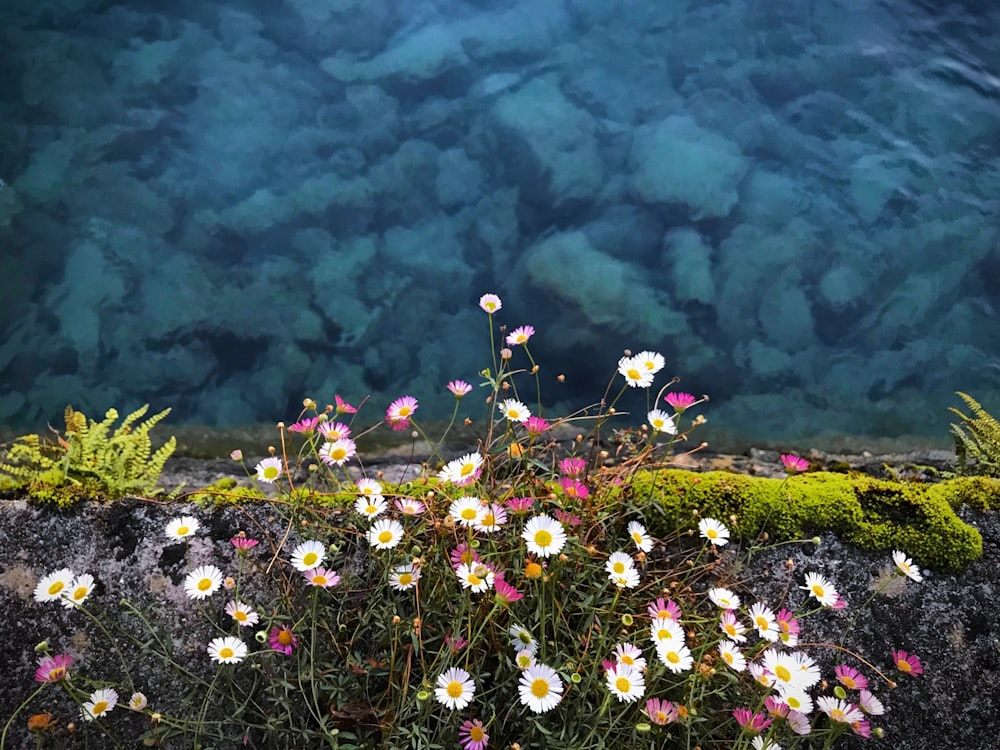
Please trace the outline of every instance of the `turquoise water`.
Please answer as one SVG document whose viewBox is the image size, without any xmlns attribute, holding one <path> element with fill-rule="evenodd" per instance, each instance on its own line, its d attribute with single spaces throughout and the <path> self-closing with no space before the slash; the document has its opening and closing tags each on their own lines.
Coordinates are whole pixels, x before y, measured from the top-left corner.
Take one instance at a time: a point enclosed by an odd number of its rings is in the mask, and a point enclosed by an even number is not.
<svg viewBox="0 0 1000 750">
<path fill-rule="evenodd" d="M 1000 295 L 1000 12 L 993 3 L 845 2 L 617 2 L 578 0 L 401 3 L 388 0 L 311 0 L 162 3 L 6 0 L 0 9 L 0 179 L 0 423 L 27 428 L 57 422 L 66 402 L 95 415 L 112 406 L 174 406 L 172 420 L 222 426 L 293 418 L 303 397 L 369 399 L 373 419 L 398 395 L 414 394 L 428 418 L 450 412 L 449 379 L 475 379 L 491 359 L 486 315 L 475 304 L 485 291 L 503 297 L 498 323 L 535 327 L 531 343 L 549 413 L 579 408 L 602 395 L 623 350 L 657 350 L 668 360 L 657 386 L 678 374 L 681 389 L 710 395 L 709 426 L 759 440 L 807 440 L 834 434 L 879 437 L 945 435 L 957 389 L 1000 411 L 1000 359 L 995 311 Z M 647 402 L 631 392 L 625 404 L 641 417 Z"/>
</svg>

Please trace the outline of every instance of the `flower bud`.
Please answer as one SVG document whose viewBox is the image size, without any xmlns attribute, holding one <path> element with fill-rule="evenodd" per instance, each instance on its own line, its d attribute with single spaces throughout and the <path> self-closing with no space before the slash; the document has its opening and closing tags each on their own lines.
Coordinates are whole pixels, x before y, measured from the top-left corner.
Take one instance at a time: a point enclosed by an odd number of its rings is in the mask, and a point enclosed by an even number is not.
<svg viewBox="0 0 1000 750">
<path fill-rule="evenodd" d="M 40 655 L 47 653 L 49 649 L 49 645 L 46 639 L 37 644 L 34 648 L 35 653 Z"/>
<path fill-rule="evenodd" d="M 238 462 L 243 460 L 243 452 L 239 449 L 234 449 L 230 454 L 230 458 L 234 461 Z"/>
<path fill-rule="evenodd" d="M 820 537 L 816 536 L 812 538 L 811 542 L 816 546 L 820 546 L 822 541 Z"/>
</svg>

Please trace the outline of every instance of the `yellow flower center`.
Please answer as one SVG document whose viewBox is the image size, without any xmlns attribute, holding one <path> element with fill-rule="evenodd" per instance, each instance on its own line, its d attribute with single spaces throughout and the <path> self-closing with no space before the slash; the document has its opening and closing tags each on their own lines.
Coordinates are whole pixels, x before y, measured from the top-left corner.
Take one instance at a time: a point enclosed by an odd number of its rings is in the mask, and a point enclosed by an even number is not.
<svg viewBox="0 0 1000 750">
<path fill-rule="evenodd" d="M 657 640 L 667 640 L 672 639 L 672 632 L 668 629 L 661 629 L 657 631 Z"/>
<path fill-rule="evenodd" d="M 619 692 L 626 693 L 630 691 L 631 687 L 631 683 L 627 678 L 623 677 L 616 677 L 615 684 L 616 688 Z"/>
<path fill-rule="evenodd" d="M 277 639 L 278 643 L 284 646 L 289 646 L 292 642 L 292 633 L 285 629 L 283 629 L 278 632 Z"/>
<path fill-rule="evenodd" d="M 471 521 L 475 519 L 478 514 L 477 510 L 471 507 L 467 507 L 462 510 L 460 515 L 463 520 Z"/>
<path fill-rule="evenodd" d="M 825 592 L 823 588 L 818 584 L 814 584 L 811 588 L 812 593 L 818 598 L 822 598 L 825 596 Z"/>
<path fill-rule="evenodd" d="M 314 585 L 325 586 L 328 582 L 327 577 L 321 574 L 318 574 L 313 577 L 313 581 Z"/>
<path fill-rule="evenodd" d="M 189 526 L 179 526 L 176 532 L 176 536 L 186 536 L 189 532 Z"/>
<path fill-rule="evenodd" d="M 791 681 L 791 674 L 790 670 L 786 667 L 782 665 L 778 665 L 774 670 L 775 674 L 778 678 L 784 682 L 788 682 Z"/>
<path fill-rule="evenodd" d="M 905 660 L 901 659 L 897 661 L 897 667 L 902 671 L 908 673 L 912 671 L 911 665 Z"/>
<path fill-rule="evenodd" d="M 373 515 L 377 513 L 378 509 L 376 505 L 369 504 L 365 510 L 366 514 Z"/>
<path fill-rule="evenodd" d="M 482 521 L 482 526 L 492 526 L 496 524 L 495 516 L 491 513 L 486 513 Z"/>
<path fill-rule="evenodd" d="M 466 463 L 461 466 L 460 475 L 464 477 L 468 476 L 474 473 L 475 469 L 475 465 L 472 463 Z"/>
<path fill-rule="evenodd" d="M 706 536 L 710 539 L 714 539 L 718 538 L 718 532 L 713 528 L 708 528 L 706 531 Z"/>
<path fill-rule="evenodd" d="M 631 656 L 626 654 L 627 655 L 621 655 L 619 659 L 621 663 L 625 664 L 630 666 L 635 664 L 635 660 Z"/>
<path fill-rule="evenodd" d="M 341 460 L 345 458 L 347 452 L 343 447 L 339 447 L 331 451 L 331 457 L 335 460 Z"/>
<path fill-rule="evenodd" d="M 794 696 L 790 695 L 786 695 L 784 699 L 789 708 L 796 709 L 801 708 L 801 702 Z"/>
<path fill-rule="evenodd" d="M 627 377 L 632 380 L 641 380 L 642 376 L 638 369 L 634 368 L 630 368 L 627 372 Z"/>
<path fill-rule="evenodd" d="M 224 647 L 219 650 L 219 657 L 223 659 L 227 659 L 232 658 L 236 655 L 233 649 L 229 647 Z"/>
<path fill-rule="evenodd" d="M 398 409 L 398 416 L 401 418 L 406 418 L 412 413 L 410 407 L 405 406 Z"/>
<path fill-rule="evenodd" d="M 315 565 L 318 561 L 318 554 L 314 552 L 308 552 L 303 556 L 302 561 L 303 565 L 311 567 Z"/>
<path fill-rule="evenodd" d="M 452 681 L 447 684 L 446 691 L 449 697 L 455 699 L 461 697 L 463 690 L 462 682 Z"/>
<path fill-rule="evenodd" d="M 474 587 L 482 584 L 483 579 L 474 573 L 470 573 L 467 580 L 470 585 Z"/>
<path fill-rule="evenodd" d="M 737 635 L 735 626 L 728 623 L 724 625 L 724 630 L 727 635 L 733 636 Z"/>
<path fill-rule="evenodd" d="M 485 733 L 483 729 L 477 726 L 472 726 L 469 730 L 469 739 L 473 742 L 480 742 L 484 739 Z"/>
<path fill-rule="evenodd" d="M 202 578 L 198 583 L 197 588 L 201 591 L 206 591 L 210 589 L 212 585 L 212 580 L 208 578 Z"/>
<path fill-rule="evenodd" d="M 279 471 L 277 467 L 271 466 L 267 466 L 264 470 L 263 474 L 265 479 L 275 479 L 279 475 Z"/>
<path fill-rule="evenodd" d="M 103 714 L 107 710 L 108 706 L 108 701 L 97 701 L 94 705 L 92 713 L 96 716 Z"/>
<path fill-rule="evenodd" d="M 622 562 L 618 561 L 613 564 L 613 572 L 618 575 L 624 574 L 625 570 L 625 566 Z"/>
<path fill-rule="evenodd" d="M 233 613 L 233 618 L 238 622 L 242 623 L 247 621 L 247 614 L 242 610 L 237 609 Z"/>
<path fill-rule="evenodd" d="M 526 565 L 525 570 L 525 576 L 528 578 L 539 578 L 542 574 L 542 567 L 539 563 L 531 562 Z"/>
<path fill-rule="evenodd" d="M 72 595 L 73 601 L 78 601 L 86 598 L 88 591 L 87 587 L 81 586 L 75 589 Z"/>
<path fill-rule="evenodd" d="M 830 716 L 831 720 L 838 722 L 846 722 L 846 715 L 842 710 L 838 708 L 831 709 Z"/>
<path fill-rule="evenodd" d="M 638 532 L 633 532 L 632 537 L 635 543 L 637 544 L 641 544 L 643 540 L 642 535 Z"/>
<path fill-rule="evenodd" d="M 847 676 L 843 676 L 841 679 L 842 683 L 849 689 L 856 689 L 856 684 L 855 680 Z"/>
<path fill-rule="evenodd" d="M 543 698 L 547 696 L 550 691 L 550 687 L 548 681 L 542 678 L 536 678 L 531 684 L 531 693 L 537 698 Z"/>
<path fill-rule="evenodd" d="M 732 653 L 727 651 L 722 653 L 723 658 L 727 664 L 732 665 L 734 662 L 734 657 Z"/>
<path fill-rule="evenodd" d="M 761 629 L 766 631 L 769 627 L 768 621 L 764 616 L 759 616 L 755 618 L 756 626 Z"/>
<path fill-rule="evenodd" d="M 551 545 L 553 540 L 552 534 L 548 531 L 543 529 L 537 531 L 534 538 L 536 545 L 543 548 Z"/>
<path fill-rule="evenodd" d="M 673 664 L 676 664 L 680 662 L 680 657 L 678 653 L 674 651 L 671 651 L 667 653 L 666 657 L 669 662 Z"/>
<path fill-rule="evenodd" d="M 379 543 L 386 544 L 392 540 L 393 536 L 392 532 L 388 530 L 384 530 L 379 533 L 378 538 Z"/>
<path fill-rule="evenodd" d="M 57 594 L 64 588 L 65 584 L 63 581 L 55 581 L 49 586 L 48 591 L 49 595 L 53 595 Z"/>
<path fill-rule="evenodd" d="M 408 573 L 404 573 L 399 575 L 399 584 L 402 586 L 407 586 L 411 584 L 413 580 L 412 574 Z"/>
</svg>

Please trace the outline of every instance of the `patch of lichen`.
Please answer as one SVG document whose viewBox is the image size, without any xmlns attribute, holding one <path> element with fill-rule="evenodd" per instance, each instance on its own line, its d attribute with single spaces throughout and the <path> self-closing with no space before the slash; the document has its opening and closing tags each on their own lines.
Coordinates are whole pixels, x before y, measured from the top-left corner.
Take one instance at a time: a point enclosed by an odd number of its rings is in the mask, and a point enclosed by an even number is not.
<svg viewBox="0 0 1000 750">
<path fill-rule="evenodd" d="M 963 502 L 974 501 L 982 507 L 988 507 L 989 488 L 952 481 L 932 485 L 891 482 L 860 475 L 844 475 L 825 472 L 810 473 L 783 479 L 760 478 L 723 472 L 696 473 L 679 470 L 637 473 L 627 490 L 634 502 L 646 497 L 662 512 L 651 515 L 650 524 L 653 534 L 666 534 L 692 525 L 692 518 L 710 516 L 728 522 L 734 532 L 745 539 L 754 539 L 766 532 L 771 542 L 810 537 L 822 531 L 831 531 L 847 542 L 869 550 L 902 549 L 921 565 L 948 571 L 960 570 L 982 555 L 982 538 L 978 531 L 960 520 L 953 509 Z"/>
</svg>

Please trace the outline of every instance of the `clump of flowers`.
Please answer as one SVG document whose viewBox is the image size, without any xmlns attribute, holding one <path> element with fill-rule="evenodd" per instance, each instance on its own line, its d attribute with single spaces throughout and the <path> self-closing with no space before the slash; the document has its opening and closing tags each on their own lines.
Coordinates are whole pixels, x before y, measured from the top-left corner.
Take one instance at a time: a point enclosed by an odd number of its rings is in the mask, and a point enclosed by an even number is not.
<svg viewBox="0 0 1000 750">
<path fill-rule="evenodd" d="M 210 558 L 203 525 L 193 514 L 176 517 L 158 534 L 188 556 L 173 583 L 190 622 L 199 665 L 177 670 L 198 698 L 188 715 L 168 715 L 154 686 L 130 685 L 124 653 L 119 681 L 79 685 L 68 654 L 43 655 L 35 672 L 39 688 L 69 690 L 88 723 L 112 733 L 119 693 L 132 696 L 128 708 L 149 716 L 151 740 L 182 734 L 191 746 L 261 747 L 378 746 L 475 750 L 507 746 L 630 750 L 652 746 L 720 746 L 761 749 L 795 745 L 802 736 L 825 748 L 845 732 L 867 737 L 883 711 L 885 675 L 845 647 L 833 649 L 840 660 L 831 666 L 809 637 L 810 621 L 848 607 L 835 582 L 818 571 L 788 570 L 781 597 L 763 598 L 735 579 L 745 540 L 728 515 L 716 519 L 699 507 L 679 522 L 666 521 L 640 483 L 650 481 L 703 419 L 689 414 L 708 399 L 653 386 L 667 362 L 658 351 L 629 352 L 608 366 L 607 402 L 562 419 L 546 414 L 539 367 L 528 348 L 537 334 L 533 325 L 503 326 L 501 298 L 487 293 L 478 301 L 490 325 L 491 365 L 483 370 L 482 431 L 474 448 L 446 455 L 444 438 L 474 387 L 456 377 L 438 391 L 455 409 L 443 436 L 430 439 L 415 418 L 420 403 L 411 395 L 398 396 L 364 426 L 364 401 L 355 408 L 340 397 L 323 408 L 310 398 L 250 476 L 270 490 L 269 508 L 284 531 L 271 539 L 224 531 L 220 558 Z M 412 432 L 426 440 L 428 456 L 417 479 L 395 487 L 364 466 L 357 439 L 378 428 Z M 94 578 L 65 567 L 43 575 L 33 598 L 78 609 L 94 595 Z M 171 643 L 152 627 L 137 654 L 152 653 L 165 665 L 179 665 Z M 914 678 L 924 672 L 919 657 L 900 649 L 882 657 L 885 667 Z M 645 423 L 628 425 L 617 417 L 618 398 L 637 396 L 646 396 Z M 903 551 L 893 552 L 896 577 L 919 583 L 922 575 Z M 809 467 L 787 454 L 781 458 L 790 475 Z"/>
</svg>

